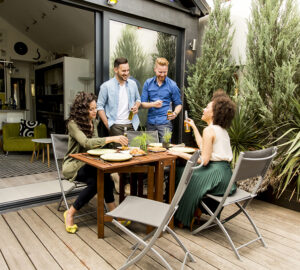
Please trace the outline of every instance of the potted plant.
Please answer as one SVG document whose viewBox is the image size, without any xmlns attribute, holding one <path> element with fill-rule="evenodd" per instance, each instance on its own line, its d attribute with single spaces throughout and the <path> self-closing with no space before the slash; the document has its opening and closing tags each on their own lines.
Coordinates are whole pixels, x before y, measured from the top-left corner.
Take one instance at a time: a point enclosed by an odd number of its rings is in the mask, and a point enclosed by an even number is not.
<svg viewBox="0 0 300 270">
<path fill-rule="evenodd" d="M 150 143 L 155 142 L 155 140 L 152 135 L 145 133 L 147 132 L 142 132 L 141 135 L 137 136 L 134 138 L 132 140 L 130 145 L 133 146 L 139 147 L 146 152 L 147 152 L 147 145 Z"/>
<path fill-rule="evenodd" d="M 164 133 L 162 147 L 163 145 L 163 147 L 168 149 L 170 144 L 171 136 L 172 138 L 172 132 L 168 129 L 166 128 Z"/>
<path fill-rule="evenodd" d="M 300 163 L 300 156 L 299 158 L 300 150 L 300 102 L 293 98 L 292 102 L 295 107 L 294 115 L 294 119 L 289 121 L 290 127 L 282 136 L 278 138 L 275 142 L 281 141 L 282 143 L 278 145 L 279 149 L 279 153 L 277 156 L 277 165 L 275 166 L 274 173 L 276 180 L 274 185 L 277 190 L 277 198 L 279 198 L 287 188 L 289 185 L 292 189 L 290 200 L 296 194 L 297 201 L 300 202 Z"/>
</svg>

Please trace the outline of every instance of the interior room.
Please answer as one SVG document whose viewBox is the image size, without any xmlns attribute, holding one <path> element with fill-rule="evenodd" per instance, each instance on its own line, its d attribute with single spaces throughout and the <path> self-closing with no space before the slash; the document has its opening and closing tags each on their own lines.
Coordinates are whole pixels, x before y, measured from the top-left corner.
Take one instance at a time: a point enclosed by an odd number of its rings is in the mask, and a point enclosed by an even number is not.
<svg viewBox="0 0 300 270">
<path fill-rule="evenodd" d="M 48 135 L 52 132 L 64 132 L 64 126 L 60 123 L 67 118 L 72 98 L 77 91 L 94 91 L 94 13 L 89 11 L 45 0 L 30 0 L 26 1 L 18 0 L 1 0 L 0 5 L 0 106 L 0 130 L 3 122 L 18 122 L 22 119 L 31 120 L 37 120 L 47 125 Z"/>
</svg>

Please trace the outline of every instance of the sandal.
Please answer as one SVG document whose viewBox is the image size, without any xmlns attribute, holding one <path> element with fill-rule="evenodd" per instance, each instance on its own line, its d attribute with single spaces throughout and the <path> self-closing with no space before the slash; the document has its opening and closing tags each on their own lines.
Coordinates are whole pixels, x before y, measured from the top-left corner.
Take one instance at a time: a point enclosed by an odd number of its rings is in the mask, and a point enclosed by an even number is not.
<svg viewBox="0 0 300 270">
<path fill-rule="evenodd" d="M 190 231 L 193 231 L 193 226 L 196 220 L 199 221 L 202 214 L 202 212 L 200 208 L 197 208 L 194 213 L 194 215 L 191 222 L 190 227 Z"/>
<path fill-rule="evenodd" d="M 75 234 L 78 228 L 79 227 L 75 224 L 71 226 L 67 226 L 66 221 L 67 214 L 68 210 L 67 209 L 64 213 L 64 217 L 65 227 L 67 232 L 73 234 Z"/>
</svg>

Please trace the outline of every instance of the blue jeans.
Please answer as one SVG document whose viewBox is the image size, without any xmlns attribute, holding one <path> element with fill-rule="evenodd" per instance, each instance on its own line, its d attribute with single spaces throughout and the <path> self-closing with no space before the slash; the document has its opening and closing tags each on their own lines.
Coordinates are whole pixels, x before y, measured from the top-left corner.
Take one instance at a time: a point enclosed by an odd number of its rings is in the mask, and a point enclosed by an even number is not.
<svg viewBox="0 0 300 270">
<path fill-rule="evenodd" d="M 168 124 L 156 125 L 151 124 L 147 123 L 147 131 L 156 131 L 156 130 L 158 131 L 159 141 L 159 142 L 163 142 L 163 137 L 165 133 L 165 130 L 168 129 L 170 131 L 172 131 L 172 125 L 170 121 Z"/>
</svg>

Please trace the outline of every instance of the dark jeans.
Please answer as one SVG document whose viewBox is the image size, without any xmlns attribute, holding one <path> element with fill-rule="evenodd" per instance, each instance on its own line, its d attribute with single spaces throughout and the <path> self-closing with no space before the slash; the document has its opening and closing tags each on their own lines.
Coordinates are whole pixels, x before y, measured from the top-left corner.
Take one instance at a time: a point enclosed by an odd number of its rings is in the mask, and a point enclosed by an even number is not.
<svg viewBox="0 0 300 270">
<path fill-rule="evenodd" d="M 163 137 L 165 133 L 165 130 L 168 129 L 170 130 L 168 131 L 172 131 L 172 125 L 170 121 L 168 124 L 155 125 L 147 123 L 147 131 L 156 131 L 156 130 L 158 131 L 159 141 L 159 142 L 163 142 Z"/>
<path fill-rule="evenodd" d="M 81 168 L 80 168 L 77 174 L 76 181 L 83 182 L 87 184 L 87 187 L 81 191 L 78 197 L 74 203 L 73 206 L 76 210 L 79 210 L 93 198 L 97 193 L 97 168 L 93 167 L 89 165 L 85 165 Z M 108 203 L 114 202 L 114 194 L 113 196 L 114 183 L 111 179 L 109 174 L 104 174 L 104 194 L 105 202 Z"/>
</svg>

